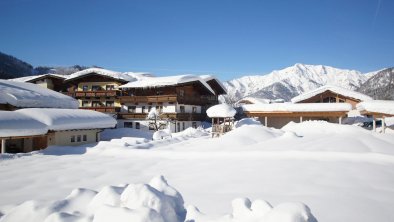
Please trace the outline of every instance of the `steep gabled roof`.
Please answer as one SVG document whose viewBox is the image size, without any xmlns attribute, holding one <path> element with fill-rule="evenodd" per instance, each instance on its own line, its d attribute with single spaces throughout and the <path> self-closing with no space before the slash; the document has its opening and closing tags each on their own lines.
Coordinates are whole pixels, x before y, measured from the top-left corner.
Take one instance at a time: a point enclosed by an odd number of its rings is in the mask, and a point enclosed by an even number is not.
<svg viewBox="0 0 394 222">
<path fill-rule="evenodd" d="M 361 93 L 357 92 L 337 86 L 329 85 L 325 85 L 323 86 L 295 97 L 291 99 L 291 102 L 296 103 L 306 100 L 324 92 L 329 91 L 333 92 L 334 93 L 339 94 L 343 96 L 353 98 L 362 101 L 368 101 L 372 100 L 372 98 L 368 96 Z"/>
<path fill-rule="evenodd" d="M 147 77 L 136 81 L 130 82 L 124 85 L 120 86 L 120 88 L 151 88 L 167 86 L 172 86 L 179 85 L 185 83 L 198 82 L 202 84 L 205 88 L 213 94 L 215 94 L 214 90 L 207 84 L 205 80 L 198 76 L 192 75 L 177 75 L 177 76 L 155 77 Z"/>
<path fill-rule="evenodd" d="M 131 81 L 135 81 L 136 79 L 130 75 L 123 73 L 100 68 L 89 68 L 81 71 L 79 71 L 68 76 L 65 81 L 69 81 L 73 80 L 87 76 L 95 74 L 98 75 L 111 78 L 115 80 L 119 80 L 125 82 Z"/>
<path fill-rule="evenodd" d="M 213 89 L 217 89 L 218 94 L 227 94 L 227 90 L 224 86 L 221 81 L 214 76 L 212 75 L 200 75 L 200 77 L 208 83 Z"/>
<path fill-rule="evenodd" d="M 20 108 L 64 108 L 77 109 L 79 105 L 78 101 L 73 98 L 35 84 L 22 82 L 4 80 L 0 80 L 0 104 L 8 104 Z"/>
<path fill-rule="evenodd" d="M 49 78 L 47 77 L 62 79 L 62 80 L 66 79 L 67 76 L 66 75 L 56 74 L 49 73 L 47 74 L 37 75 L 33 76 L 19 77 L 21 78 L 10 79 L 8 79 L 12 81 L 23 82 L 30 82 L 35 81 L 40 79 Z"/>
</svg>

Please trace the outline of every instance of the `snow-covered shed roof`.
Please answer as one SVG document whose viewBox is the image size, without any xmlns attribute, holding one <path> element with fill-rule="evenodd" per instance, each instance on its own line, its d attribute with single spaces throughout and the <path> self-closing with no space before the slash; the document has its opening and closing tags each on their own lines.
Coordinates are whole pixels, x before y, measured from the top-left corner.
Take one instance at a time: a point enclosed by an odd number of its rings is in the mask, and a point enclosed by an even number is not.
<svg viewBox="0 0 394 222">
<path fill-rule="evenodd" d="M 9 104 L 16 107 L 23 108 L 60 108 L 77 109 L 79 105 L 77 100 L 73 98 L 35 84 L 30 83 L 20 82 L 5 80 L 0 80 L 0 104 Z"/>
<path fill-rule="evenodd" d="M 394 101 L 374 100 L 372 101 L 368 101 L 357 104 L 356 108 L 361 112 L 376 113 L 385 114 L 390 116 L 394 116 Z"/>
<path fill-rule="evenodd" d="M 364 94 L 347 89 L 338 86 L 330 85 L 325 85 L 316 89 L 302 94 L 291 99 L 291 102 L 296 103 L 313 97 L 326 91 L 330 91 L 344 96 L 356 99 L 362 101 L 368 101 L 372 100 L 372 98 Z"/>
<path fill-rule="evenodd" d="M 65 130 L 88 129 L 114 128 L 116 124 L 116 120 L 112 117 L 106 114 L 94 111 L 89 110 L 75 109 L 49 109 L 31 108 L 26 109 L 21 109 L 14 112 L 16 112 L 24 114 L 48 126 L 48 129 L 56 131 L 59 130 Z"/>
<path fill-rule="evenodd" d="M 236 110 L 231 106 L 227 104 L 224 103 L 222 104 L 215 105 L 207 109 L 206 112 L 209 118 L 227 118 L 234 117 L 236 113 Z"/>
<path fill-rule="evenodd" d="M 216 83 L 220 88 L 220 94 L 227 94 L 227 90 L 224 86 L 221 81 L 214 76 L 212 75 L 200 75 L 201 78 L 209 84 L 210 81 L 215 81 Z M 211 86 L 212 88 L 212 85 Z"/>
<path fill-rule="evenodd" d="M 18 78 L 10 79 L 11 81 L 26 82 L 36 81 L 35 80 L 51 77 L 65 80 L 67 76 L 59 74 L 55 74 L 49 73 L 47 74 L 37 75 L 31 76 L 20 77 Z"/>
<path fill-rule="evenodd" d="M 241 106 L 244 112 L 282 112 L 284 113 L 289 112 L 347 112 L 353 109 L 352 108 L 351 104 L 345 103 L 289 103 L 273 103 L 269 104 L 249 104 Z"/>
<path fill-rule="evenodd" d="M 100 68 L 87 68 L 89 69 L 82 70 L 74 73 L 70 75 L 66 78 L 66 81 L 70 81 L 76 79 L 86 76 L 90 75 L 95 74 L 107 77 L 114 79 L 128 82 L 129 81 L 135 81 L 136 79 L 132 76 L 128 74 L 122 73 Z"/>
<path fill-rule="evenodd" d="M 124 85 L 120 86 L 120 88 L 150 88 L 168 86 L 178 85 L 184 83 L 196 82 L 197 81 L 199 82 L 207 89 L 213 94 L 215 94 L 214 90 L 207 84 L 205 80 L 198 76 L 192 75 L 177 75 L 177 76 L 155 77 L 148 77 L 141 79 L 137 81 L 130 82 Z"/>
<path fill-rule="evenodd" d="M 29 136 L 42 135 L 47 133 L 48 129 L 46 125 L 24 114 L 12 111 L 0 111 L 0 138 L 8 137 Z"/>
</svg>

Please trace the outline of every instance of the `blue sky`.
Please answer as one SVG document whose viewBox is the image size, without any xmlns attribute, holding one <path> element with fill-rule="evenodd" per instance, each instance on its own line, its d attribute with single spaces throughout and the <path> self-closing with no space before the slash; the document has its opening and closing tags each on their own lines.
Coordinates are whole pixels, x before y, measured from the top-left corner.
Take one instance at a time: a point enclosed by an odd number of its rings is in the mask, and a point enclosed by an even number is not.
<svg viewBox="0 0 394 222">
<path fill-rule="evenodd" d="M 30 63 L 35 66 L 42 65 L 64 66 L 77 64 L 84 65 L 96 65 L 118 71 L 147 71 L 159 75 L 165 75 L 187 73 L 213 73 L 223 80 L 227 80 L 247 74 L 262 74 L 298 63 L 331 65 L 340 68 L 354 69 L 366 72 L 394 66 L 394 1 L 390 0 L 238 0 L 144 0 L 128 1 L 114 0 L 110 1 L 88 0 L 0 0 L 0 51 L 13 55 Z"/>
</svg>

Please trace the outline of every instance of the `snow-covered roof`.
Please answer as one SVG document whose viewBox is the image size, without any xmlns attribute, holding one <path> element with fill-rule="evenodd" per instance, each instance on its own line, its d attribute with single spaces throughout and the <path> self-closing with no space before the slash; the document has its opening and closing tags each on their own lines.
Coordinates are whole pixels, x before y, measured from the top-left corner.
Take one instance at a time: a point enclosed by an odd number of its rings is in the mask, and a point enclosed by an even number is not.
<svg viewBox="0 0 394 222">
<path fill-rule="evenodd" d="M 330 91 L 344 96 L 360 100 L 361 101 L 368 101 L 372 100 L 372 98 L 364 94 L 347 89 L 338 86 L 330 85 L 325 85 L 316 89 L 302 94 L 291 99 L 291 102 L 296 103 L 313 97 L 317 95 L 326 91 Z"/>
<path fill-rule="evenodd" d="M 206 110 L 208 117 L 213 118 L 227 118 L 234 117 L 236 113 L 236 110 L 231 106 L 227 104 L 224 103 L 222 104 L 215 105 Z"/>
<path fill-rule="evenodd" d="M 273 103 L 271 104 L 250 104 L 241 106 L 244 112 L 250 112 L 349 112 L 352 108 L 351 104 L 345 103 L 295 103 L 297 104 L 289 103 Z"/>
<path fill-rule="evenodd" d="M 70 75 L 66 78 L 66 81 L 69 81 L 75 79 L 80 78 L 84 76 L 89 75 L 93 73 L 103 76 L 108 77 L 119 80 L 126 81 L 134 81 L 137 79 L 136 78 L 128 74 L 122 73 L 100 68 L 90 68 L 80 71 L 77 72 Z"/>
<path fill-rule="evenodd" d="M 221 81 L 214 76 L 212 75 L 200 75 L 200 76 L 203 80 L 207 82 L 213 80 L 215 80 L 219 85 L 225 93 L 227 93 L 227 89 L 226 88 Z"/>
<path fill-rule="evenodd" d="M 269 104 L 270 102 L 270 100 L 269 99 L 265 99 L 253 97 L 246 97 L 242 99 L 237 102 L 238 104 L 242 104 L 248 102 L 251 104 Z"/>
<path fill-rule="evenodd" d="M 37 75 L 31 76 L 20 77 L 18 78 L 10 79 L 11 81 L 24 82 L 34 81 L 35 80 L 47 77 L 52 77 L 62 79 L 66 79 L 67 76 L 59 74 L 54 74 L 50 73 L 48 74 Z"/>
<path fill-rule="evenodd" d="M 90 129 L 113 128 L 117 124 L 116 120 L 112 117 L 103 113 L 98 112 L 89 110 L 75 109 L 57 109 L 30 108 L 26 109 L 21 109 L 14 112 L 23 114 L 28 116 L 48 126 L 48 130 L 63 130 L 86 129 Z"/>
<path fill-rule="evenodd" d="M 29 83 L 12 81 L 4 80 L 0 80 L 0 104 L 9 104 L 16 107 L 25 108 L 64 108 L 77 109 L 79 105 L 77 100 L 73 98 L 35 84 Z"/>
<path fill-rule="evenodd" d="M 177 76 L 155 77 L 147 77 L 137 81 L 127 83 L 127 84 L 120 86 L 120 88 L 144 88 L 170 86 L 186 83 L 198 81 L 199 82 L 205 87 L 213 94 L 215 94 L 214 90 L 207 84 L 205 80 L 198 76 L 192 75 L 177 75 Z"/>
<path fill-rule="evenodd" d="M 368 101 L 357 104 L 357 110 L 358 110 L 361 112 L 365 111 L 363 112 L 380 113 L 390 115 L 394 115 L 394 101 L 374 100 L 372 101 Z"/>
<path fill-rule="evenodd" d="M 46 125 L 24 114 L 12 111 L 0 111 L 0 137 L 9 137 L 26 136 L 30 136 L 41 135 L 46 134 L 48 130 Z"/>
</svg>

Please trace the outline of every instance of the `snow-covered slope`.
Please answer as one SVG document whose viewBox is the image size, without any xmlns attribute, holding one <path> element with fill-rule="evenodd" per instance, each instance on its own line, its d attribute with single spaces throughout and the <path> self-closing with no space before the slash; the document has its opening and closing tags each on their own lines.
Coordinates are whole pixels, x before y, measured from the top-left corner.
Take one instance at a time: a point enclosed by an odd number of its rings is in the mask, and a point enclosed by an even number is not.
<svg viewBox="0 0 394 222">
<path fill-rule="evenodd" d="M 291 98 L 307 91 L 313 90 L 323 85 L 330 84 L 353 90 L 357 88 L 369 78 L 375 74 L 375 72 L 370 73 L 367 75 L 355 70 L 340 69 L 328 66 L 320 65 L 307 65 L 298 63 L 293 66 L 280 70 L 276 70 L 266 75 L 246 76 L 223 83 L 227 89 L 228 93 L 227 97 L 231 100 L 237 100 L 247 96 L 252 96 L 260 98 L 273 99 L 281 99 L 290 100 Z"/>
</svg>

